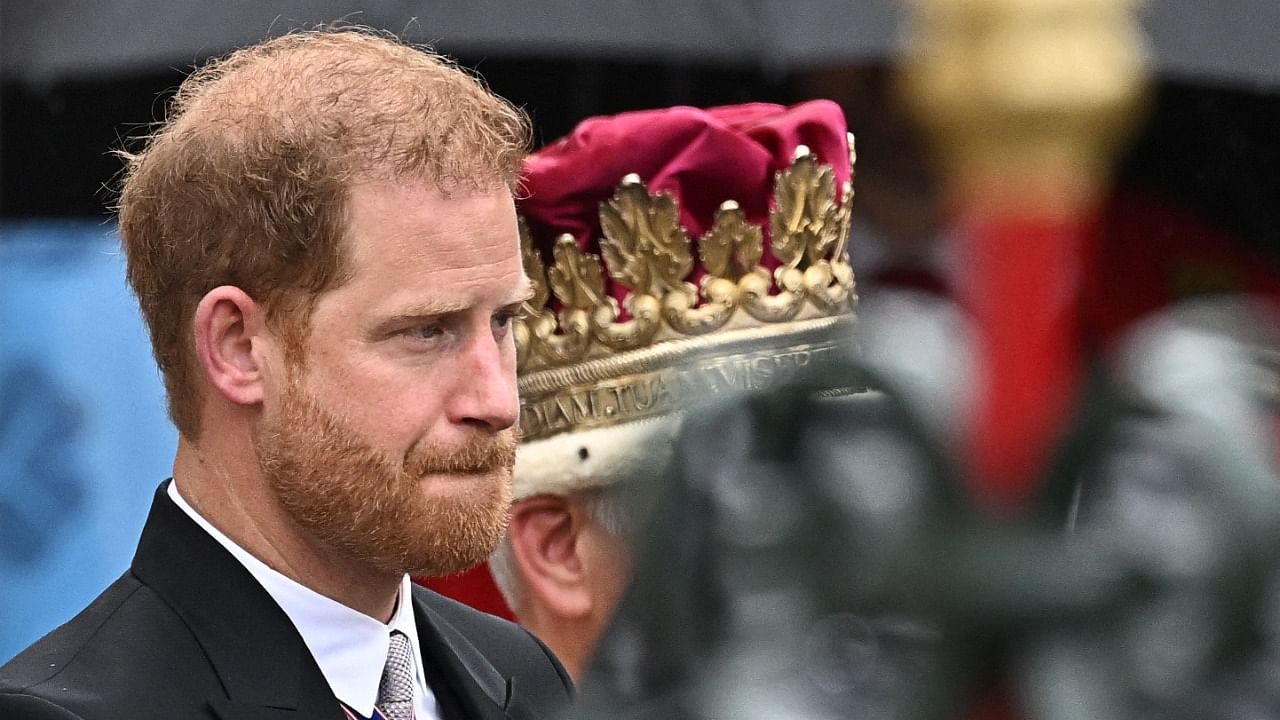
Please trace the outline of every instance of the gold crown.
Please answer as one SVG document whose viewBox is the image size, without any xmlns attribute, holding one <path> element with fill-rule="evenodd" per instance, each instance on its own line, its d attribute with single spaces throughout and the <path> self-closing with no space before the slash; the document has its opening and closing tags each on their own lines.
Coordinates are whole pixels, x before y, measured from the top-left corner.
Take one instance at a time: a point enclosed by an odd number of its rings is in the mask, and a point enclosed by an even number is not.
<svg viewBox="0 0 1280 720">
<path fill-rule="evenodd" d="M 680 223 L 678 201 L 668 193 L 653 194 L 635 173 L 625 176 L 610 199 L 600 204 L 601 254 L 610 277 L 628 291 L 621 305 L 607 290 L 599 256 L 581 250 L 572 234 L 559 235 L 552 249 L 553 261 L 547 268 L 522 218 L 520 228 L 524 266 L 535 290 L 515 328 L 522 409 L 521 430 L 526 441 L 568 430 L 601 426 L 671 412 L 689 392 L 760 388 L 761 382 L 748 377 L 730 378 L 734 366 L 776 379 L 787 375 L 777 371 L 808 364 L 814 354 L 836 350 L 834 326 L 851 322 L 856 299 L 854 274 L 847 255 L 853 193 L 851 181 L 837 188 L 834 172 L 800 144 L 789 167 L 776 173 L 769 217 L 769 245 L 777 267 L 767 270 L 763 227 L 750 223 L 736 201 L 725 200 L 697 244 L 697 262 L 688 232 Z M 851 133 L 848 137 L 851 173 L 856 156 Z M 704 273 L 696 285 L 691 281 L 698 266 Z M 760 360 L 772 361 L 777 367 L 761 368 Z"/>
</svg>

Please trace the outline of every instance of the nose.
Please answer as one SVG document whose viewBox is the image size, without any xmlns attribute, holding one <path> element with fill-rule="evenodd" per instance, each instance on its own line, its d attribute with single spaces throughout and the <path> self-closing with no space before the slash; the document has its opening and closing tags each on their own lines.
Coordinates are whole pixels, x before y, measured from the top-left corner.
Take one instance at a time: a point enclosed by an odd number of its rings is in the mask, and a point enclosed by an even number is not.
<svg viewBox="0 0 1280 720">
<path fill-rule="evenodd" d="M 477 333 L 464 349 L 458 371 L 458 378 L 447 409 L 450 421 L 456 425 L 466 425 L 476 429 L 495 433 L 513 426 L 519 419 L 519 405 L 515 365 L 515 353 L 510 340 L 499 340 L 490 333 Z"/>
</svg>

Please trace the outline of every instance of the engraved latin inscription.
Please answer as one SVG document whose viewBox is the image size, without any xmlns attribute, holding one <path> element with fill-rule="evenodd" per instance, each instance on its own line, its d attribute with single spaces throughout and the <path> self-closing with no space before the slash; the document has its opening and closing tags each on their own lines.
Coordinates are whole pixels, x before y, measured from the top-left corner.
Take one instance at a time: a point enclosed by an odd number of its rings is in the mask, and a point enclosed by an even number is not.
<svg viewBox="0 0 1280 720">
<path fill-rule="evenodd" d="M 685 365 L 617 378 L 592 387 L 569 387 L 533 398 L 522 398 L 521 430 L 525 439 L 544 437 L 572 428 L 583 429 L 664 414 L 689 407 L 700 397 L 709 395 L 760 391 L 787 380 L 802 368 L 825 359 L 836 348 L 827 344 L 748 352 L 721 358 L 694 360 Z"/>
</svg>

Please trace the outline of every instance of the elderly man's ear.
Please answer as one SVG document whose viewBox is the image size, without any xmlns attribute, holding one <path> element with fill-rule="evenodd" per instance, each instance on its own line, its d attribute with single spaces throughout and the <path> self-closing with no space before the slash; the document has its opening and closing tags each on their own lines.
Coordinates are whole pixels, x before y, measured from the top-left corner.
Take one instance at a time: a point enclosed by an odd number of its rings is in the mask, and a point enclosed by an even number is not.
<svg viewBox="0 0 1280 720">
<path fill-rule="evenodd" d="M 513 505 L 508 533 L 515 570 L 520 576 L 529 597 L 521 598 L 523 613 L 534 615 L 544 612 L 562 620 L 583 620 L 597 611 L 591 580 L 592 569 L 589 548 L 589 521 L 581 504 L 563 496 L 545 495 L 523 499 Z"/>
</svg>

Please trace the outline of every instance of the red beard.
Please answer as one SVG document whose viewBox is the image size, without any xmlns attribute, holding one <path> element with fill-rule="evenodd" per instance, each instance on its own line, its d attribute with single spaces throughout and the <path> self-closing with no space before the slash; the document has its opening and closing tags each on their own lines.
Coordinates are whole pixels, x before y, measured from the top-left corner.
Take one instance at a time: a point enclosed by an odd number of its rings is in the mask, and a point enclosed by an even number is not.
<svg viewBox="0 0 1280 720">
<path fill-rule="evenodd" d="M 511 500 L 511 477 L 517 443 L 514 429 L 491 435 L 478 435 L 459 448 L 415 445 L 398 464 L 369 444 L 338 416 L 325 409 L 297 383 L 292 382 L 275 417 L 264 417 L 255 430 L 255 448 L 262 471 L 288 517 L 316 540 L 349 558 L 387 573 L 435 576 L 456 573 L 478 564 L 489 556 L 505 532 Z"/>
</svg>

